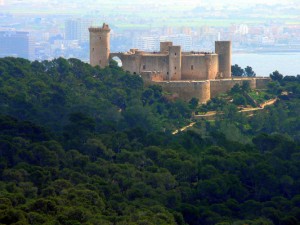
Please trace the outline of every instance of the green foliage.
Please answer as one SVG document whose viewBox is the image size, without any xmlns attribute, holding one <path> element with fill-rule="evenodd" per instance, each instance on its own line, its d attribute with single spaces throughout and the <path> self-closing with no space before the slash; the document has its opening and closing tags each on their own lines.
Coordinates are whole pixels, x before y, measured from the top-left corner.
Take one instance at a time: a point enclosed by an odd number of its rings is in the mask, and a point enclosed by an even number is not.
<svg viewBox="0 0 300 225">
<path fill-rule="evenodd" d="M 80 224 L 123 225 L 152 224 L 166 225 L 205 224 L 297 224 L 300 220 L 300 172 L 299 85 L 298 78 L 288 78 L 270 85 L 268 92 L 288 92 L 276 104 L 256 113 L 251 117 L 243 116 L 234 104 L 228 102 L 231 93 L 235 104 L 245 103 L 244 93 L 249 91 L 247 85 L 236 86 L 228 96 L 215 98 L 201 108 L 208 110 L 218 110 L 216 120 L 212 122 L 202 121 L 196 124 L 195 128 L 174 136 L 171 131 L 182 124 L 189 124 L 191 111 L 197 104 L 196 98 L 189 103 L 181 101 L 167 101 L 160 86 L 144 87 L 140 77 L 128 74 L 113 63 L 104 69 L 94 68 L 75 59 L 66 60 L 61 58 L 52 61 L 32 62 L 23 59 L 5 58 L 0 60 L 0 149 L 0 224 Z"/>
<path fill-rule="evenodd" d="M 239 66 L 236 64 L 232 66 L 231 65 L 232 76 L 243 76 L 245 72 L 244 69 L 243 69 Z"/>
<path fill-rule="evenodd" d="M 253 71 L 252 67 L 248 66 L 245 68 L 245 76 L 250 77 L 255 77 L 256 75 L 257 74 Z"/>
<path fill-rule="evenodd" d="M 197 98 L 193 98 L 189 101 L 189 105 L 191 109 L 196 109 L 198 105 L 199 100 Z"/>
<path fill-rule="evenodd" d="M 246 99 L 243 95 L 239 94 L 235 94 L 233 97 L 233 103 L 236 105 L 245 105 L 247 104 L 247 100 Z"/>
<path fill-rule="evenodd" d="M 274 72 L 270 74 L 270 78 L 274 81 L 278 81 L 279 82 L 283 79 L 283 75 L 276 70 L 275 72 L 274 70 Z"/>
<path fill-rule="evenodd" d="M 248 77 L 255 77 L 256 75 L 257 74 L 253 71 L 252 67 L 248 66 L 244 69 L 243 69 L 238 65 L 236 64 L 231 66 L 232 76 L 236 76 L 239 77 L 243 76 Z"/>
</svg>

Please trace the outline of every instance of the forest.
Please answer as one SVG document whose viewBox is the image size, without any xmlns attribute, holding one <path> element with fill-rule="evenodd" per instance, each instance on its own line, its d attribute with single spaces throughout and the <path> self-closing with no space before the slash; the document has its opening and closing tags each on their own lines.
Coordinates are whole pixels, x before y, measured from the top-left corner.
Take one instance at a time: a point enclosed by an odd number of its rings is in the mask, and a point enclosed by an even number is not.
<svg viewBox="0 0 300 225">
<path fill-rule="evenodd" d="M 158 85 L 144 87 L 142 77 L 125 72 L 113 61 L 105 68 L 93 67 L 79 60 L 58 58 L 51 61 L 33 62 L 20 58 L 0 58 L 0 224 L 69 225 L 214 225 L 291 225 L 300 223 L 300 76 L 282 76 L 277 70 L 270 75 L 272 80 L 264 91 L 250 90 L 248 85 L 236 86 L 228 93 L 211 100 L 205 105 L 198 105 L 195 97 L 189 102 L 171 98 Z M 277 97 L 276 103 L 248 115 L 239 112 L 239 108 L 265 101 Z M 195 119 L 194 115 L 216 110 L 215 119 Z M 192 122 L 196 123 L 188 130 L 172 135 L 173 131 Z M 253 103 L 247 96 L 255 98 Z"/>
</svg>

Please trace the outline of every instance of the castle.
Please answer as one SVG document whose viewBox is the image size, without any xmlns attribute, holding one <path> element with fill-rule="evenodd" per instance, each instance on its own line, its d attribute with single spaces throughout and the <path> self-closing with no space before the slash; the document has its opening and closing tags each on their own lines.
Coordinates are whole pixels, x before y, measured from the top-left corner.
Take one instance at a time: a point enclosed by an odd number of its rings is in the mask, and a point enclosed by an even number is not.
<svg viewBox="0 0 300 225">
<path fill-rule="evenodd" d="M 236 84 L 241 84 L 244 82 L 249 82 L 251 88 L 264 88 L 269 81 L 267 78 L 231 78 L 231 41 L 215 41 L 215 53 L 205 52 L 183 52 L 180 46 L 174 46 L 172 42 L 160 42 L 160 52 L 146 52 L 135 49 L 130 49 L 130 51 L 121 53 L 110 53 L 110 29 L 108 25 L 104 23 L 102 27 L 93 27 L 89 28 L 90 36 L 90 64 L 93 66 L 99 66 L 103 68 L 108 65 L 112 58 L 117 57 L 121 60 L 123 69 L 134 74 L 138 74 L 142 76 L 146 85 L 153 84 L 161 85 L 164 91 L 172 93 L 176 96 L 185 100 L 189 100 L 193 97 L 198 98 L 200 103 L 205 103 L 211 98 L 228 91 Z"/>
</svg>

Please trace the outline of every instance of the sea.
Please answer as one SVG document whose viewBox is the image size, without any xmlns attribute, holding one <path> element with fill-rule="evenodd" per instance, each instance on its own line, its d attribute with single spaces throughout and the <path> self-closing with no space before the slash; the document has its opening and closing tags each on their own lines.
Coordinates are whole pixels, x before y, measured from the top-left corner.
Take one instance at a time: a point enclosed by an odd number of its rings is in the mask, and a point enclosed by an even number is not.
<svg viewBox="0 0 300 225">
<path fill-rule="evenodd" d="M 257 75 L 255 76 L 269 76 L 269 74 L 277 70 L 284 75 L 296 75 L 300 74 L 300 52 L 275 52 L 269 53 L 266 52 L 262 53 L 232 53 L 232 65 L 237 64 L 241 67 L 244 68 L 248 66 L 251 66 L 253 70 Z"/>
</svg>

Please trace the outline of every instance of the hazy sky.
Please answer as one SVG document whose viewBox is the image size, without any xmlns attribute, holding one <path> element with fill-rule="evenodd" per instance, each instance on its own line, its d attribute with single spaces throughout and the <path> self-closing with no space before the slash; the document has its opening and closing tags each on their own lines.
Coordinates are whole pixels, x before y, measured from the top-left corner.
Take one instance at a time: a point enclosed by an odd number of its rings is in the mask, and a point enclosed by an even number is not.
<svg viewBox="0 0 300 225">
<path fill-rule="evenodd" d="M 92 2 L 95 2 L 100 4 L 107 3 L 120 2 L 124 3 L 133 4 L 140 3 L 138 4 L 149 3 L 155 3 L 186 4 L 194 4 L 192 5 L 198 4 L 196 5 L 203 4 L 237 4 L 241 5 L 258 4 L 268 4 L 272 5 L 277 4 L 285 4 L 290 3 L 299 4 L 299 0 L 210 0 L 206 1 L 202 0 L 142 0 L 144 1 L 138 0 L 95 0 Z M 17 2 L 25 4 L 28 3 L 39 3 L 44 2 L 42 3 L 61 2 L 71 2 L 69 3 L 76 2 L 82 2 L 84 5 L 86 1 L 82 0 L 59 0 L 61 1 L 55 0 L 1 0 L 6 4 L 15 3 Z"/>
<path fill-rule="evenodd" d="M 206 8 L 215 9 L 220 9 L 227 8 L 237 10 L 242 9 L 253 8 L 256 4 L 273 5 L 279 4 L 281 8 L 295 9 L 300 11 L 300 0 L 0 0 L 0 10 L 2 5 L 4 7 L 2 12 L 34 14 L 42 13 L 57 14 L 66 14 L 81 15 L 89 14 L 91 11 L 96 12 L 101 12 L 102 15 L 107 15 L 107 13 L 114 12 L 114 9 L 119 9 L 119 13 L 129 14 L 133 12 L 126 8 L 134 8 L 136 7 L 130 7 L 136 5 L 140 16 L 144 13 L 147 14 L 163 10 L 168 13 L 173 12 L 183 12 L 194 9 L 196 7 L 202 6 Z M 269 14 L 265 16 L 270 16 L 275 17 L 284 15 L 276 14 L 273 15 Z M 126 9 L 124 11 L 120 10 L 122 7 Z M 145 8 L 145 11 L 141 10 Z M 268 6 L 264 8 L 268 8 Z"/>
</svg>

